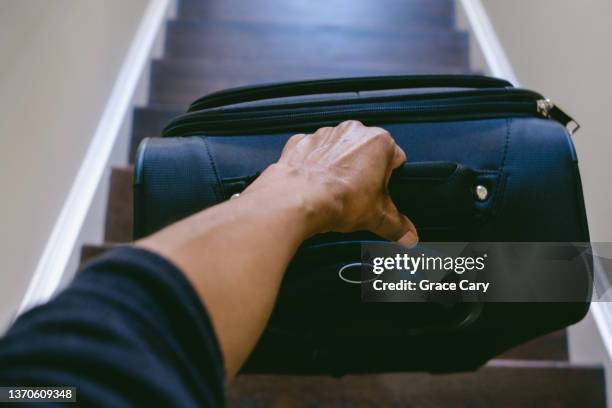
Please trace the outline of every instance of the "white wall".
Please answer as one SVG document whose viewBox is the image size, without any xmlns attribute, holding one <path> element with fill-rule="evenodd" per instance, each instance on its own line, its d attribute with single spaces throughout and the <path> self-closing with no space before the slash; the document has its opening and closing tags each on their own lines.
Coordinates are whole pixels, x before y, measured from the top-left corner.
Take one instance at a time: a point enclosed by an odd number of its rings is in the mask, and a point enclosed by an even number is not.
<svg viewBox="0 0 612 408">
<path fill-rule="evenodd" d="M 612 132 L 609 119 L 612 115 L 612 27 L 610 20 L 612 14 L 612 1 L 608 0 L 481 0 L 486 12 L 521 86 L 536 89 L 551 99 L 578 120 L 583 128 L 573 137 L 578 153 L 592 242 L 612 242 Z M 612 321 L 600 321 L 598 328 L 591 313 L 582 322 L 569 328 L 569 348 L 571 361 L 603 363 L 606 369 L 608 401 L 612 401 L 612 364 L 602 339 L 612 340 L 605 328 L 612 326 Z M 600 303 L 594 306 L 601 317 L 601 310 L 608 310 L 612 304 Z M 603 327 L 605 336 L 599 333 Z M 609 249 L 606 256 L 611 256 Z"/>
<path fill-rule="evenodd" d="M 0 327 L 4 326 L 19 304 L 91 140 L 129 46 L 150 0 L 101 0 L 91 1 L 69 0 L 0 0 L 0 245 L 0 258 L 2 265 L 0 276 Z"/>
<path fill-rule="evenodd" d="M 612 131 L 609 120 L 612 116 L 612 23 L 612 0 L 511 0 L 482 0 L 484 6 L 522 86 L 538 90 L 558 104 L 580 122 L 582 129 L 575 135 L 574 140 L 579 156 L 592 242 L 612 242 Z"/>
</svg>

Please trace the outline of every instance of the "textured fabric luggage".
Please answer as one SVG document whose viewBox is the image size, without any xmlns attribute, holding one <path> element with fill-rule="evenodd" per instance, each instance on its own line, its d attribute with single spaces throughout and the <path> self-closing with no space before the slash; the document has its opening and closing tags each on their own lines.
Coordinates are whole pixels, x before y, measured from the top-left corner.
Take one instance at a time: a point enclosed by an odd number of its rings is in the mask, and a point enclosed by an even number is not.
<svg viewBox="0 0 612 408">
<path fill-rule="evenodd" d="M 264 168 L 277 160 L 286 141 L 294 133 L 306 133 L 350 119 L 386 128 L 407 153 L 408 163 L 394 173 L 389 188 L 397 207 L 415 222 L 422 242 L 589 242 L 577 159 L 570 135 L 578 124 L 539 93 L 515 88 L 504 80 L 478 76 L 395 76 L 320 80 L 255 86 L 220 91 L 193 102 L 188 111 L 168 124 L 162 137 L 143 140 L 135 164 L 135 237 L 142 237 L 192 213 L 223 201 L 244 189 Z M 264 335 L 244 368 L 244 372 L 341 374 L 403 370 L 452 371 L 474 369 L 494 356 L 526 340 L 562 328 L 581 319 L 588 309 L 588 301 L 525 303 L 362 303 L 359 286 L 349 285 L 338 277 L 338 268 L 361 259 L 360 243 L 381 240 L 371 233 L 359 232 L 350 234 L 330 233 L 316 236 L 305 242 L 292 262 L 281 287 L 277 304 Z M 588 268 L 570 277 L 588 292 L 591 280 Z M 242 251 L 240 242 L 228 242 L 228 251 Z"/>
</svg>

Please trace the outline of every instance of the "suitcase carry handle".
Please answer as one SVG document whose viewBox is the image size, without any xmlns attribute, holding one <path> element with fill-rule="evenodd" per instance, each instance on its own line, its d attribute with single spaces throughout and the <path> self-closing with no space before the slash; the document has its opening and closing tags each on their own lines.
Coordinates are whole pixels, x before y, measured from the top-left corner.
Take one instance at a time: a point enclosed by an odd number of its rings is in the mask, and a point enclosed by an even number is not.
<svg viewBox="0 0 612 408">
<path fill-rule="evenodd" d="M 466 177 L 460 177 L 465 174 L 471 178 L 477 171 L 453 162 L 440 162 L 433 161 L 429 162 L 407 162 L 393 171 L 389 184 L 390 191 L 401 186 L 402 182 L 411 181 L 440 181 L 458 183 L 466 183 Z M 226 178 L 221 181 L 225 194 L 225 198 L 229 199 L 233 194 L 240 193 L 250 185 L 262 172 L 258 172 L 248 176 L 232 178 Z"/>
<path fill-rule="evenodd" d="M 509 82 L 502 79 L 476 75 L 393 75 L 395 76 L 361 77 L 313 80 L 241 87 L 233 88 L 213 93 L 198 99 L 189 106 L 189 112 L 239 103 L 250 102 L 267 99 L 320 94 L 398 89 L 419 88 L 504 88 L 514 86 Z"/>
<path fill-rule="evenodd" d="M 499 173 L 492 170 L 478 170 L 453 162 L 435 162 L 408 162 L 394 171 L 388 185 L 389 192 L 396 206 L 404 213 L 410 216 L 418 214 L 415 222 L 460 223 L 471 219 L 478 213 L 484 214 L 490 211 Z M 221 188 L 225 199 L 229 199 L 232 195 L 240 193 L 250 185 L 260 174 L 258 173 L 248 176 L 221 180 Z"/>
</svg>

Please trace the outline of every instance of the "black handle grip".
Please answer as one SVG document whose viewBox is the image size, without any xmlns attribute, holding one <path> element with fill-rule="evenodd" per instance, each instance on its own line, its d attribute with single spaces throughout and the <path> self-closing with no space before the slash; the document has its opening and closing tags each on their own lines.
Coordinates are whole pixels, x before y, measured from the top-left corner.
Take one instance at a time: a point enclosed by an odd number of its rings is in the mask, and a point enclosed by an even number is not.
<svg viewBox="0 0 612 408">
<path fill-rule="evenodd" d="M 404 188 L 407 183 L 444 183 L 454 180 L 455 185 L 464 185 L 470 182 L 469 177 L 474 175 L 474 171 L 468 168 L 452 162 L 409 162 L 394 170 L 389 183 L 389 190 L 391 192 L 399 188 Z M 247 187 L 261 174 L 259 172 L 248 176 L 226 179 L 222 181 L 224 191 L 227 199 L 234 194 L 242 192 Z"/>
<path fill-rule="evenodd" d="M 492 208 L 498 176 L 496 171 L 477 170 L 470 167 L 452 162 L 409 162 L 394 171 L 390 180 L 388 188 L 392 199 L 399 211 L 408 216 L 418 228 L 420 237 L 427 240 L 438 239 L 445 240 L 453 230 L 461 229 L 464 236 L 468 236 L 473 226 L 489 214 Z M 259 174 L 249 176 L 222 180 L 223 188 L 226 198 L 245 189 Z M 488 193 L 484 200 L 476 195 L 477 185 L 487 189 Z M 311 244 L 327 242 L 326 236 L 319 236 L 311 239 Z M 369 240 L 368 236 L 354 233 L 351 240 Z"/>
<path fill-rule="evenodd" d="M 389 192 L 394 202 L 399 210 L 410 217 L 416 225 L 455 225 L 467 221 L 473 214 L 475 207 L 475 197 L 474 190 L 478 171 L 456 163 L 444 162 L 418 162 L 414 163 L 408 163 L 394 171 L 389 184 Z"/>
<path fill-rule="evenodd" d="M 389 182 L 389 192 L 395 204 L 401 212 L 411 217 L 416 224 L 440 224 L 445 223 L 458 224 L 474 211 L 475 195 L 474 196 L 475 180 L 480 171 L 452 162 L 409 162 L 395 170 Z M 250 176 L 223 180 L 223 188 L 226 198 L 230 198 L 233 194 L 242 192 L 260 174 L 254 174 Z"/>
<path fill-rule="evenodd" d="M 441 181 L 449 178 L 462 166 L 453 162 L 407 162 L 402 166 L 394 170 L 393 174 L 390 181 L 390 185 L 397 183 L 401 183 L 407 180 L 424 180 L 432 181 L 436 180 Z"/>
<path fill-rule="evenodd" d="M 242 87 L 234 88 L 212 93 L 197 100 L 190 105 L 189 112 L 239 103 L 275 98 L 320 94 L 397 89 L 418 88 L 497 88 L 512 87 L 512 84 L 505 80 L 496 78 L 474 75 L 397 75 L 393 76 L 361 77 L 314 80 Z"/>
</svg>

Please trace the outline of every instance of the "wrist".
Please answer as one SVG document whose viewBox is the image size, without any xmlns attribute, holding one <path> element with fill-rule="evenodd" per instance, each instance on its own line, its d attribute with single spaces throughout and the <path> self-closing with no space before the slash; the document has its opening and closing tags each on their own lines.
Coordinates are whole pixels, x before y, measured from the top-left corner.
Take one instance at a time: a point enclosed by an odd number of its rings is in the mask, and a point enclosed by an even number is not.
<svg viewBox="0 0 612 408">
<path fill-rule="evenodd" d="M 316 234 L 329 231 L 335 207 L 325 192 L 320 190 L 325 190 L 319 176 L 300 168 L 282 163 L 276 163 L 268 167 L 242 194 L 254 198 L 257 203 L 266 207 L 278 207 L 277 210 L 285 212 L 293 219 L 293 227 L 302 232 L 303 240 Z"/>
</svg>

